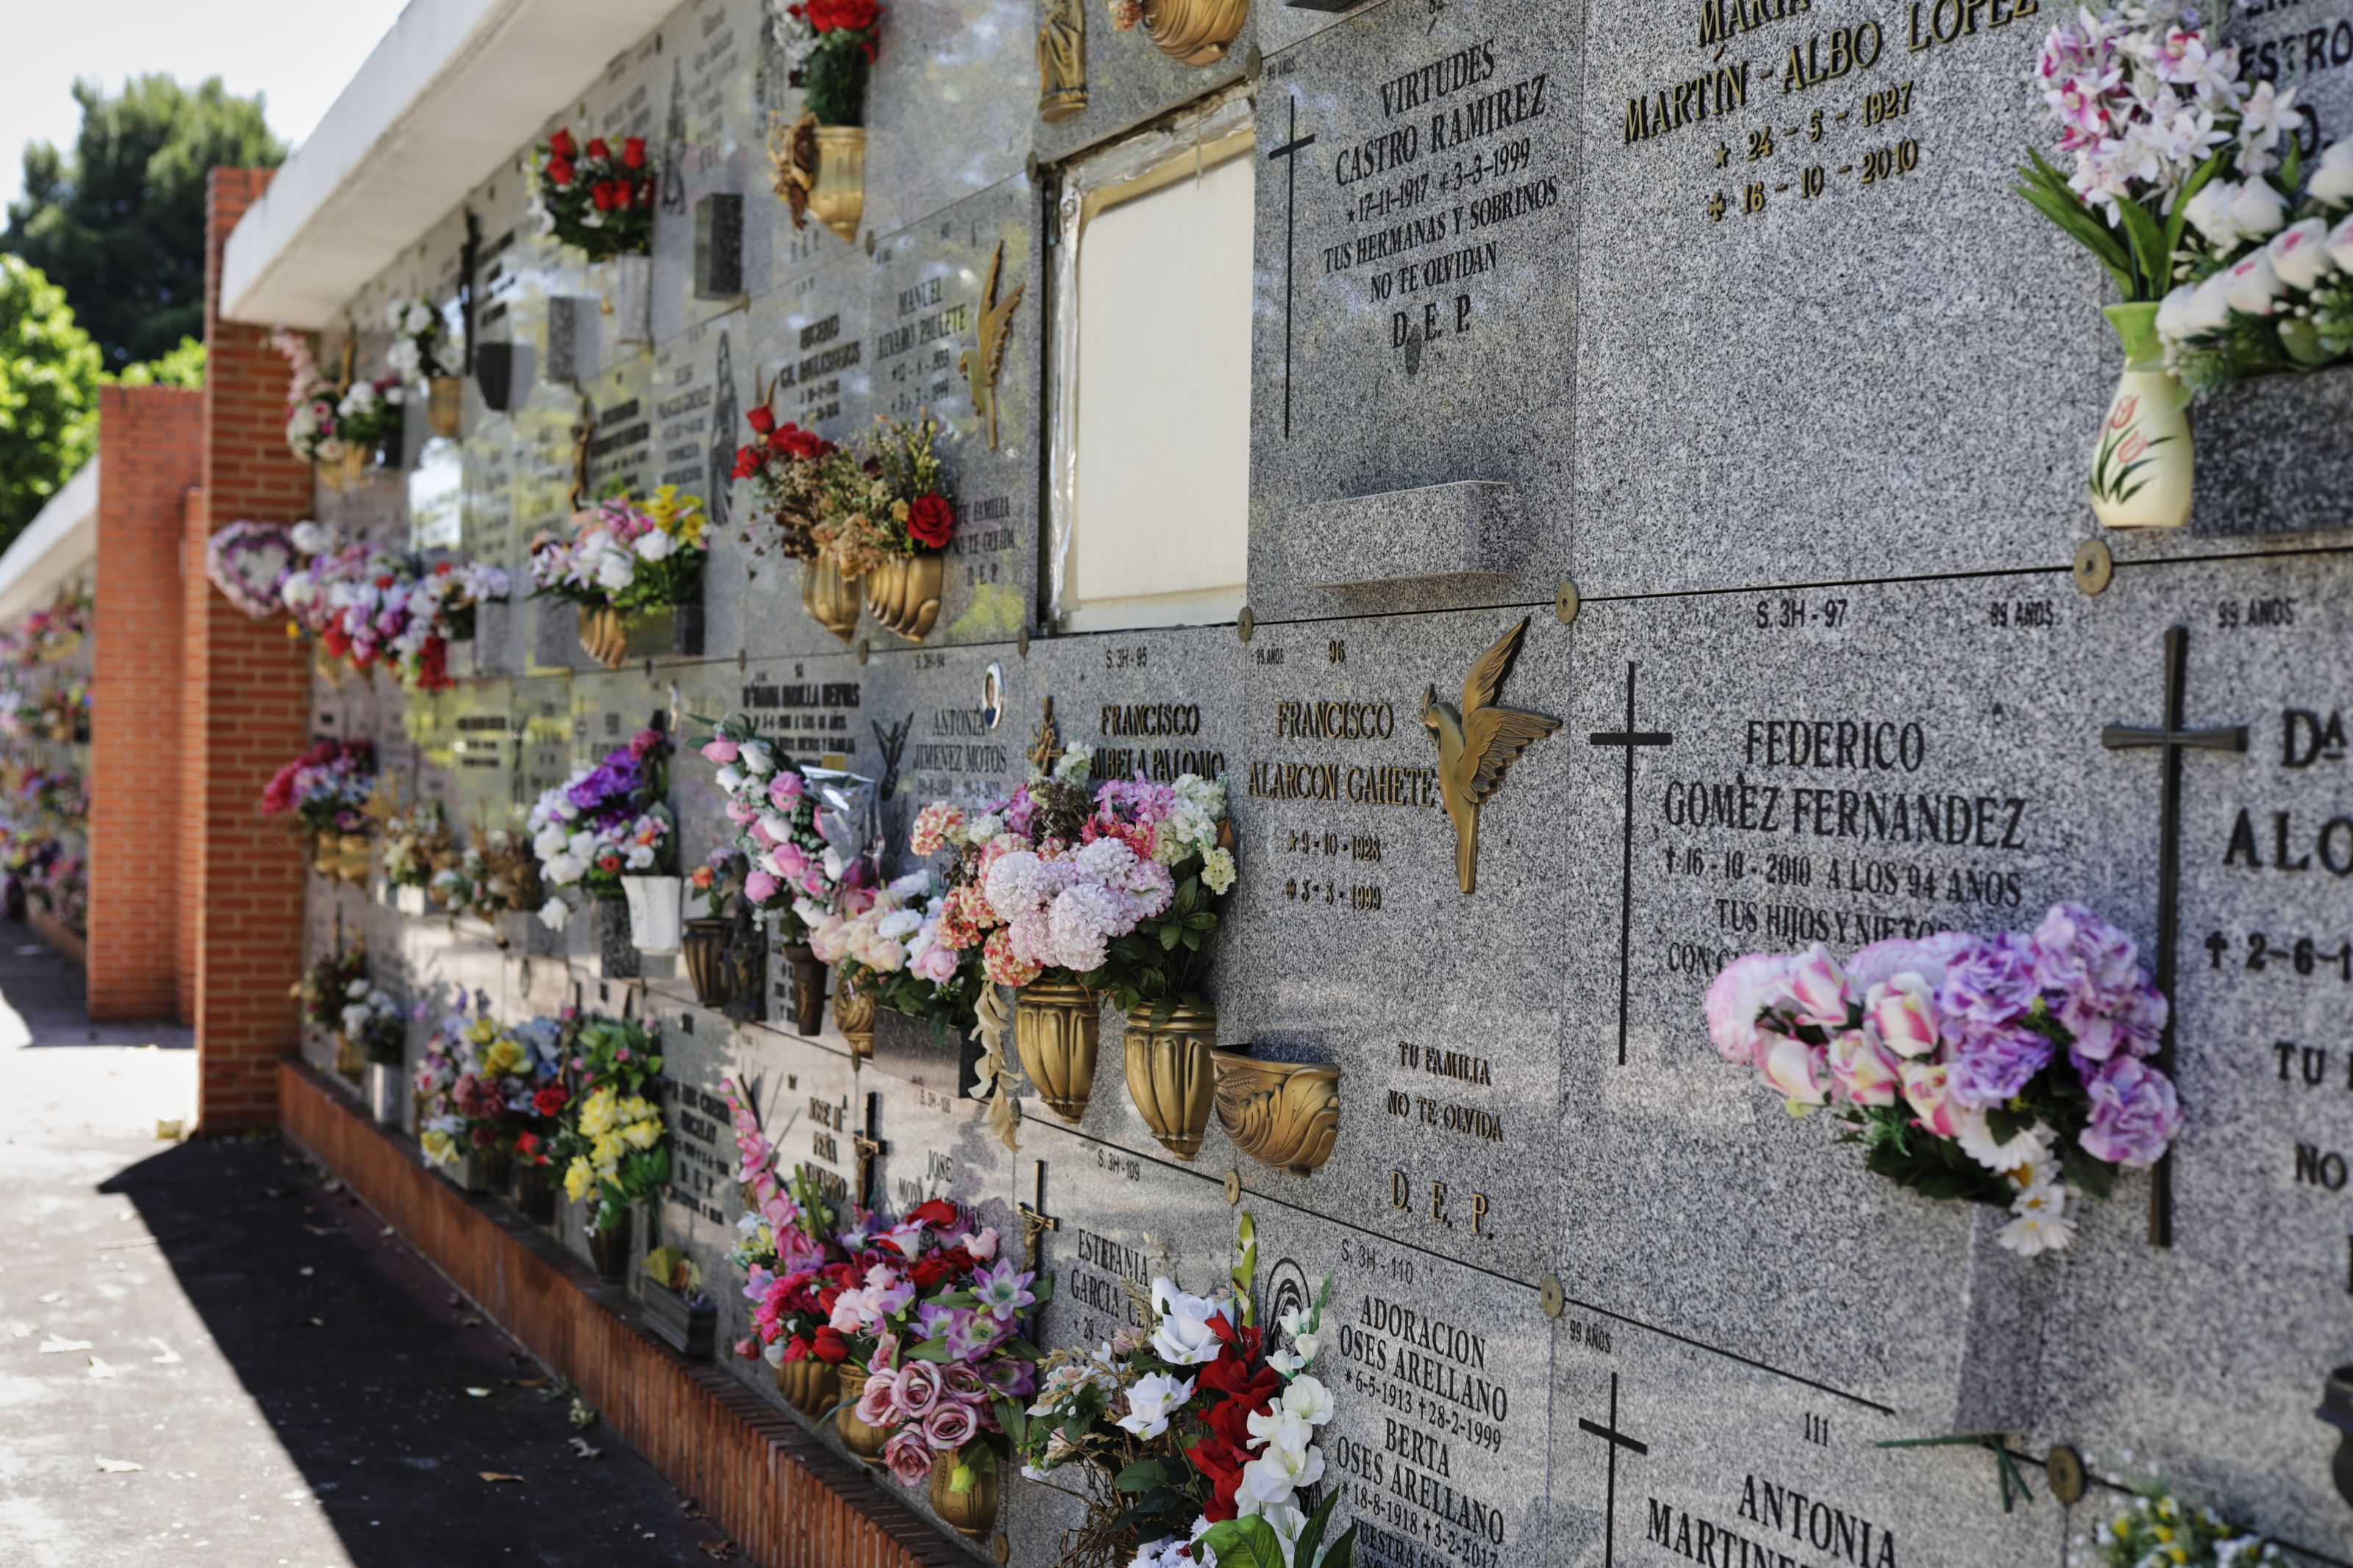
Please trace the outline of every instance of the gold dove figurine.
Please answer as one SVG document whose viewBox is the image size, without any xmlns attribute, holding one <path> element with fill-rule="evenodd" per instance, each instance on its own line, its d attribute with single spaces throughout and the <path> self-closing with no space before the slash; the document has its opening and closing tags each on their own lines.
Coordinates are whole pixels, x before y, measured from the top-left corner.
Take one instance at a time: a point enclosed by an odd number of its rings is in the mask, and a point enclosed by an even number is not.
<svg viewBox="0 0 2353 1568">
<path fill-rule="evenodd" d="M 1479 815 L 1482 803 L 1499 787 L 1504 773 L 1529 744 L 1558 730 L 1561 721 L 1495 704 L 1503 683 L 1511 670 L 1529 621 L 1525 617 L 1479 658 L 1465 679 L 1461 712 L 1439 701 L 1434 685 L 1428 689 L 1420 716 L 1440 754 L 1439 783 L 1441 799 L 1456 831 L 1458 879 L 1462 894 L 1474 891 Z"/>
<path fill-rule="evenodd" d="M 996 387 L 1007 352 L 1011 320 L 1026 290 L 1026 284 L 1017 286 L 1000 304 L 997 299 L 1005 243 L 1000 241 L 993 257 L 978 314 L 976 348 L 965 350 L 960 355 L 957 367 L 966 375 L 972 406 L 984 426 L 989 449 L 998 449 Z"/>
</svg>

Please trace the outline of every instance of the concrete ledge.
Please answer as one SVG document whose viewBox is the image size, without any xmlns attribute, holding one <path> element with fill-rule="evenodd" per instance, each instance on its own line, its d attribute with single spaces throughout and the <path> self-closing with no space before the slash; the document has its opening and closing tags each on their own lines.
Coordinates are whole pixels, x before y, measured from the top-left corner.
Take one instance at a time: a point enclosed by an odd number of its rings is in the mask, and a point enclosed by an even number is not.
<svg viewBox="0 0 2353 1568">
<path fill-rule="evenodd" d="M 1292 512 L 1282 543 L 1295 580 L 1310 586 L 1339 591 L 1436 580 L 1502 579 L 1512 574 L 1522 553 L 1522 514 L 1516 487 L 1496 481 L 1462 481 L 1309 505 Z"/>
<path fill-rule="evenodd" d="M 973 1561 L 860 1469 L 811 1436 L 784 1407 L 712 1364 L 687 1363 L 652 1339 L 622 1289 L 604 1284 L 554 1240 L 501 1205 L 470 1197 L 431 1172 L 413 1141 L 368 1121 L 355 1102 L 304 1063 L 288 1059 L 279 1070 L 280 1123 L 286 1138 L 324 1166 L 516 1340 L 575 1387 L 608 1424 L 726 1531 L 751 1560 L 768 1568 L 946 1568 Z"/>
</svg>

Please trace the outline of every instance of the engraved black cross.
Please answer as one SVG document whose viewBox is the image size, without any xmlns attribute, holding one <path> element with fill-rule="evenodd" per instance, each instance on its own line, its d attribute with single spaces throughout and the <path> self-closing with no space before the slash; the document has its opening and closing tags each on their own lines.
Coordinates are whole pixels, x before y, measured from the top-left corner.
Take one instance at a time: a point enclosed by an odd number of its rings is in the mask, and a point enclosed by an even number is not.
<svg viewBox="0 0 2353 1568">
<path fill-rule="evenodd" d="M 1047 1163 L 1042 1158 L 1035 1163 L 1035 1204 L 1025 1203 L 1016 1205 L 1024 1230 L 1025 1268 L 1034 1273 L 1039 1268 L 1040 1242 L 1044 1232 L 1060 1230 L 1060 1219 L 1046 1213 L 1044 1209 Z"/>
<path fill-rule="evenodd" d="M 1624 748 L 1624 793 L 1621 878 L 1620 939 L 1619 963 L 1618 1063 L 1626 1064 L 1630 995 L 1630 906 L 1635 761 L 1638 748 L 1663 747 L 1673 743 L 1671 732 L 1643 732 L 1635 731 L 1635 686 L 1638 665 L 1628 661 L 1625 722 L 1622 731 L 1589 733 L 1588 743 L 1597 746 L 1613 746 Z"/>
<path fill-rule="evenodd" d="M 2159 748 L 2162 757 L 2158 927 L 2158 948 L 2154 967 L 2156 986 L 2173 1001 L 2179 889 L 2179 857 L 2184 752 L 2190 749 L 2244 753 L 2250 744 L 2247 726 L 2221 726 L 2192 731 L 2184 728 L 2188 629 L 2177 625 L 2165 631 L 2166 672 L 2163 723 L 2159 730 L 2114 725 L 2103 727 L 2100 742 L 2109 750 Z M 2169 1150 L 2152 1173 L 2148 1239 L 2154 1247 L 2173 1245 L 2172 1157 Z M 2174 1062 L 2174 1010 L 2170 1007 L 2153 1063 L 2169 1073 Z"/>
<path fill-rule="evenodd" d="M 1297 98 L 1294 92 L 1290 104 L 1290 142 L 1267 153 L 1268 159 L 1282 158 L 1286 160 L 1286 253 L 1285 279 L 1283 431 L 1286 441 L 1291 436 L 1292 387 L 1293 244 L 1295 236 L 1295 175 L 1299 153 L 1317 140 L 1312 133 L 1303 138 L 1298 134 L 1296 121 Z"/>
<path fill-rule="evenodd" d="M 1613 1372 L 1610 1375 L 1609 1417 L 1606 1425 L 1597 1424 L 1589 1419 L 1580 1418 L 1577 1425 L 1584 1432 L 1601 1437 L 1609 1445 L 1605 1507 L 1605 1547 L 1604 1568 L 1614 1568 L 1614 1520 L 1615 1479 L 1619 1452 L 1622 1448 L 1638 1455 L 1648 1455 L 1648 1446 L 1616 1430 L 1619 1377 Z"/>
<path fill-rule="evenodd" d="M 880 1093 L 870 1092 L 867 1097 L 863 1131 L 852 1134 L 851 1141 L 856 1159 L 855 1205 L 860 1208 L 870 1209 L 873 1206 L 871 1190 L 874 1160 L 888 1147 L 875 1136 L 881 1097 Z"/>
</svg>

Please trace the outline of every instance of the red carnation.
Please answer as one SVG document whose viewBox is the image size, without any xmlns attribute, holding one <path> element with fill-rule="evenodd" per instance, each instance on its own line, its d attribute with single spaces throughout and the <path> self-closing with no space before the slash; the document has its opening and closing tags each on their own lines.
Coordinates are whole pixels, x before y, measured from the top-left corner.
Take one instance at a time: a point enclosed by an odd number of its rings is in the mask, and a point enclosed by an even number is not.
<svg viewBox="0 0 2353 1568">
<path fill-rule="evenodd" d="M 594 137 L 587 142 L 586 149 L 586 155 L 592 159 L 603 160 L 610 158 L 610 149 L 608 143 L 601 137 Z"/>
<path fill-rule="evenodd" d="M 567 129 L 560 129 L 550 138 L 549 146 L 550 153 L 555 157 L 569 160 L 575 153 L 575 144 Z"/>
<path fill-rule="evenodd" d="M 776 427 L 776 418 L 769 405 L 764 405 L 751 409 L 745 416 L 746 422 L 754 432 L 763 436 L 770 434 Z"/>
<path fill-rule="evenodd" d="M 747 446 L 739 448 L 732 477 L 741 479 L 755 476 L 765 467 L 758 447 Z"/>
<path fill-rule="evenodd" d="M 948 543 L 954 524 L 953 509 L 944 498 L 934 490 L 919 498 L 912 503 L 907 525 L 910 537 L 918 544 L 933 550 L 943 549 Z"/>
<path fill-rule="evenodd" d="M 633 136 L 625 139 L 621 161 L 625 166 L 633 170 L 642 168 L 646 161 L 646 140 L 640 136 Z"/>
<path fill-rule="evenodd" d="M 818 1359 L 832 1364 L 839 1364 L 848 1359 L 850 1353 L 850 1347 L 845 1336 L 828 1324 L 817 1329 L 814 1337 L 813 1352 Z"/>
</svg>

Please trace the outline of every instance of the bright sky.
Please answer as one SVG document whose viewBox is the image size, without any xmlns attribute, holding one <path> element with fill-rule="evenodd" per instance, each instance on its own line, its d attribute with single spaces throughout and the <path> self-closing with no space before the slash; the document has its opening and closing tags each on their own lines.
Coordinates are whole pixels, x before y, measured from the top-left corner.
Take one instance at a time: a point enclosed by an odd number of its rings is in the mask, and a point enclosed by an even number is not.
<svg viewBox="0 0 2353 1568">
<path fill-rule="evenodd" d="M 21 150 L 27 141 L 47 140 L 67 149 L 79 130 L 79 110 L 69 91 L 77 77 L 97 77 L 113 92 L 128 77 L 160 70 L 191 85 L 215 74 L 237 95 L 265 94 L 268 123 L 281 139 L 297 145 L 307 137 L 402 9 L 406 0 L 331 0 L 326 4 L 278 0 L 119 0 L 95 6 L 79 0 L 8 0 L 9 90 L 0 94 L 0 200 L 13 200 L 21 191 Z"/>
</svg>

